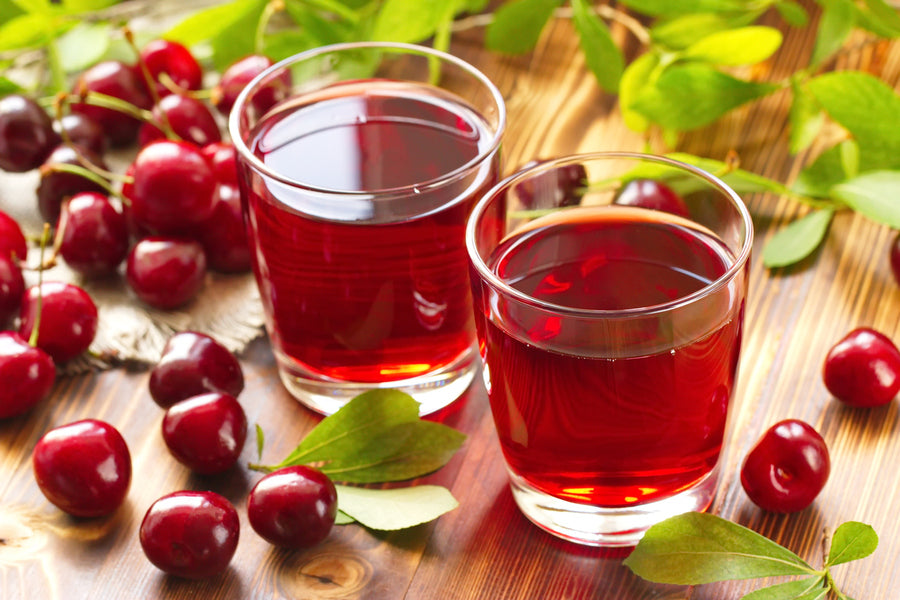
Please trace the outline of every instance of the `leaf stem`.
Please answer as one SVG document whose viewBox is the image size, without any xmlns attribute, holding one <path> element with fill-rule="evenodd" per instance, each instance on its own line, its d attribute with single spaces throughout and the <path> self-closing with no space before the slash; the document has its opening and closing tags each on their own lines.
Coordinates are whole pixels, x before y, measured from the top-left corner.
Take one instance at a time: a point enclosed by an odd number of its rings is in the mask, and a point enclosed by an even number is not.
<svg viewBox="0 0 900 600">
<path fill-rule="evenodd" d="M 285 4 L 283 0 L 270 0 L 266 5 L 261 13 L 256 27 L 254 39 L 254 47 L 256 53 L 263 53 L 265 45 L 265 35 L 270 21 L 274 15 L 278 12 L 285 10 Z"/>
</svg>

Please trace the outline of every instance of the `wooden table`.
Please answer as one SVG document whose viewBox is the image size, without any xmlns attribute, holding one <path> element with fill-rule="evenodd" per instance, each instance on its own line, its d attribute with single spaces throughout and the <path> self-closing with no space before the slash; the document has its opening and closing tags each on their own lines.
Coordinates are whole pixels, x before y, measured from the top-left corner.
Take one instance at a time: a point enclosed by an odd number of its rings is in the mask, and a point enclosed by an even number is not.
<svg viewBox="0 0 900 600">
<path fill-rule="evenodd" d="M 162 413 L 149 397 L 146 371 L 122 369 L 60 379 L 50 399 L 26 416 L 0 423 L 0 599 L 168 598 L 417 599 L 719 599 L 736 598 L 759 586 L 759 582 L 727 583 L 690 588 L 647 584 L 621 565 L 622 552 L 583 548 L 553 538 L 527 522 L 514 505 L 482 384 L 476 383 L 444 420 L 469 435 L 468 441 L 446 468 L 424 480 L 450 487 L 461 506 L 433 523 L 394 533 L 376 533 L 354 525 L 335 528 L 324 544 L 303 553 L 275 550 L 252 532 L 245 518 L 246 494 L 260 475 L 241 466 L 219 477 L 192 476 L 168 454 L 159 432 Z M 806 262 L 789 269 L 768 272 L 757 259 L 753 263 L 741 373 L 723 459 L 723 481 L 711 511 L 750 527 L 787 546 L 816 565 L 821 564 L 823 530 L 850 519 L 871 523 L 880 534 L 881 546 L 873 557 L 835 570 L 847 593 L 858 600 L 897 598 L 900 581 L 900 522 L 895 511 L 900 493 L 900 420 L 896 402 L 873 410 L 847 409 L 830 397 L 820 379 L 822 361 L 829 346 L 857 325 L 873 326 L 900 342 L 900 289 L 891 276 L 887 258 L 892 231 L 849 213 L 837 216 L 825 246 Z M 555 21 L 532 54 L 508 58 L 484 52 L 481 30 L 457 35 L 452 51 L 482 67 L 507 96 L 510 123 L 504 149 L 510 168 L 534 156 L 607 149 L 641 150 L 644 141 L 622 125 L 614 97 L 601 92 L 586 70 L 569 22 Z M 50 427 L 88 416 L 116 424 L 131 446 L 135 477 L 125 505 L 110 518 L 83 521 L 66 517 L 44 500 L 35 484 L 30 467 L 30 453 L 39 436 Z M 195 583 L 168 577 L 149 564 L 138 545 L 138 524 L 151 501 L 176 489 L 212 489 L 233 500 L 241 514 L 243 534 L 229 570 L 220 577 Z M 831 480 L 812 508 L 784 517 L 761 511 L 747 499 L 737 479 L 741 459 L 763 430 L 787 416 L 813 423 L 829 444 L 834 462 Z M 683 138 L 680 150 L 720 159 L 730 150 L 738 151 L 744 168 L 785 181 L 795 176 L 807 156 L 790 157 L 786 142 L 787 94 L 780 93 Z M 283 457 L 319 419 L 290 398 L 280 384 L 266 339 L 259 339 L 241 356 L 247 386 L 240 398 L 251 421 L 266 430 L 268 462 Z M 867 69 L 896 86 L 900 80 L 900 43 L 864 44 L 838 61 L 837 67 Z M 756 253 L 773 233 L 799 214 L 796 203 L 768 195 L 747 198 L 757 228 Z M 813 29 L 792 29 L 764 76 L 781 79 L 809 55 Z M 256 458 L 252 435 L 244 451 L 243 463 Z"/>
</svg>

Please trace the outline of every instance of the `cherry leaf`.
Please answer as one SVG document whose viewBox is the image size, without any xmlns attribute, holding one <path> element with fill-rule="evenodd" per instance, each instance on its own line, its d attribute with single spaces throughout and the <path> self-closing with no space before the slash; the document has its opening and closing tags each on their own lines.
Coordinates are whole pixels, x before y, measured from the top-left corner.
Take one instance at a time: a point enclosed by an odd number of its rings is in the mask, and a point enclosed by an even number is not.
<svg viewBox="0 0 900 600">
<path fill-rule="evenodd" d="M 900 170 L 895 171 L 877 171 L 865 173 L 836 185 L 831 190 L 834 197 L 844 202 L 858 212 L 873 220 L 886 224 L 895 229 L 900 229 L 900 204 L 895 199 L 900 196 Z"/>
<path fill-rule="evenodd" d="M 855 24 L 855 13 L 853 3 L 849 0 L 822 0 L 822 11 L 819 23 L 811 61 L 814 65 L 822 62 L 840 49 L 850 34 Z"/>
<path fill-rule="evenodd" d="M 338 510 L 335 521 L 334 525 L 344 525 L 354 523 L 356 522 L 356 519 L 348 515 L 342 511 Z"/>
<path fill-rule="evenodd" d="M 823 577 L 810 577 L 791 581 L 763 588 L 742 596 L 741 600 L 818 600 L 825 597 L 829 592 L 829 588 L 824 585 Z"/>
<path fill-rule="evenodd" d="M 801 86 L 793 80 L 791 87 L 793 94 L 789 115 L 790 128 L 789 137 L 789 146 L 791 154 L 796 154 L 810 146 L 820 132 L 825 121 L 824 113 L 813 97 Z"/>
<path fill-rule="evenodd" d="M 649 126 L 649 121 L 641 114 L 631 109 L 631 104 L 634 98 L 640 94 L 643 89 L 653 83 L 653 75 L 659 65 L 660 57 L 656 52 L 648 51 L 635 59 L 624 69 L 619 84 L 619 104 L 623 119 L 627 127 L 634 131 L 641 132 L 646 131 Z"/>
<path fill-rule="evenodd" d="M 836 529 L 832 537 L 831 545 L 826 563 L 827 567 L 867 557 L 875 551 L 879 543 L 878 535 L 872 527 L 863 523 L 851 521 L 842 524 Z"/>
<path fill-rule="evenodd" d="M 771 27 L 759 26 L 749 26 L 740 28 L 715 32 L 700 39 L 684 50 L 683 58 L 704 61 L 715 64 L 733 66 L 753 64 L 763 61 L 772 55 L 779 47 L 782 41 L 782 35 L 780 31 Z"/>
<path fill-rule="evenodd" d="M 745 3 L 738 0 L 622 0 L 621 3 L 645 15 L 659 17 L 673 17 L 693 13 L 721 13 L 738 12 L 746 8 Z"/>
<path fill-rule="evenodd" d="M 744 13 L 739 13 L 735 16 L 729 16 L 710 13 L 688 14 L 679 17 L 654 24 L 650 31 L 652 39 L 657 43 L 672 49 L 684 49 L 701 39 L 715 33 L 750 24 L 760 15 L 757 11 L 752 11 Z"/>
<path fill-rule="evenodd" d="M 803 27 L 807 25 L 809 20 L 809 15 L 802 6 L 792 1 L 780 1 L 775 4 L 776 10 L 787 23 L 795 27 Z"/>
<path fill-rule="evenodd" d="M 447 2 L 443 0 L 420 0 L 413 2 L 406 0 L 385 0 L 377 16 L 371 36 L 372 40 L 385 40 L 411 43 L 421 41 L 433 35 L 447 12 Z"/>
<path fill-rule="evenodd" d="M 585 0 L 572 0 L 573 16 L 574 24 L 579 34 L 581 48 L 584 54 L 586 63 L 595 76 L 602 88 L 608 92 L 615 93 L 619 87 L 619 82 L 624 69 L 624 58 L 621 51 L 612 39 L 609 29 L 592 11 L 590 3 Z"/>
<path fill-rule="evenodd" d="M 831 208 L 814 211 L 795 221 L 776 233 L 766 245 L 763 251 L 763 262 L 766 267 L 773 268 L 786 266 L 797 263 L 807 257 L 820 245 L 826 234 L 834 213 Z"/>
<path fill-rule="evenodd" d="M 815 575 L 813 568 L 791 551 L 747 528 L 711 514 L 692 512 L 667 519 L 651 527 L 624 563 L 637 575 L 652 582 L 686 585 L 694 585 L 736 579 L 745 579 L 784 575 Z"/>
<path fill-rule="evenodd" d="M 419 485 L 410 487 L 389 489 L 371 489 L 336 485 L 339 510 L 368 528 L 380 530 L 395 530 L 408 528 L 433 520 L 457 507 L 458 503 L 447 488 L 433 485 Z"/>
<path fill-rule="evenodd" d="M 505 53 L 516 54 L 527 52 L 535 46 L 544 27 L 562 0 L 514 0 L 500 6 L 494 13 L 494 18 L 486 31 L 485 43 L 489 49 Z"/>
<path fill-rule="evenodd" d="M 97 62 L 106 54 L 111 42 L 111 28 L 108 24 L 100 23 L 94 24 L 80 23 L 67 32 L 57 40 L 58 48 L 62 67 L 68 74 L 83 70 Z"/>
</svg>

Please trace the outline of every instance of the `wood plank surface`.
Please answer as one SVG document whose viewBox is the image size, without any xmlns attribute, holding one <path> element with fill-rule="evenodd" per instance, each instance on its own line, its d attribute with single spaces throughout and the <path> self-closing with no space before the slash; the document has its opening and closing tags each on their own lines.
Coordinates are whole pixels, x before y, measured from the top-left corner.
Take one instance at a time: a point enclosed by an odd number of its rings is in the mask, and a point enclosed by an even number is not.
<svg viewBox="0 0 900 600">
<path fill-rule="evenodd" d="M 50 399 L 25 416 L 0 422 L 0 598 L 5 600 L 162 598 L 255 599 L 588 599 L 735 599 L 759 586 L 760 582 L 732 582 L 692 588 L 647 584 L 621 565 L 623 552 L 578 547 L 539 531 L 519 513 L 506 484 L 506 474 L 482 384 L 477 380 L 465 397 L 439 417 L 469 435 L 467 442 L 446 468 L 423 480 L 451 487 L 461 506 L 433 523 L 394 533 L 376 533 L 355 525 L 336 527 L 323 545 L 301 553 L 274 549 L 253 533 L 246 519 L 246 496 L 259 475 L 242 466 L 256 457 L 252 434 L 238 467 L 215 478 L 192 475 L 168 454 L 159 432 L 162 413 L 149 396 L 146 371 L 120 369 L 59 379 Z M 757 228 L 741 368 L 723 459 L 722 483 L 711 510 L 784 544 L 817 566 L 821 563 L 823 532 L 849 519 L 874 525 L 882 542 L 873 557 L 834 569 L 846 593 L 859 600 L 900 598 L 900 420 L 896 403 L 870 410 L 846 408 L 830 397 L 821 380 L 821 365 L 828 348 L 854 326 L 871 326 L 900 342 L 900 291 L 888 265 L 889 229 L 848 212 L 837 215 L 824 247 L 793 268 L 767 271 L 758 259 L 763 244 L 779 229 L 803 212 L 797 204 L 771 194 L 746 197 Z M 613 97 L 601 92 L 587 71 L 569 21 L 553 21 L 534 52 L 511 58 L 484 51 L 482 29 L 457 34 L 452 52 L 478 65 L 499 85 L 508 103 L 509 125 L 503 148 L 509 169 L 531 158 L 593 150 L 642 150 L 645 140 L 624 127 Z M 33 480 L 29 455 L 40 435 L 51 427 L 85 417 L 105 419 L 121 430 L 131 449 L 135 476 L 125 505 L 109 518 L 82 520 L 64 516 L 44 499 Z M 225 575 L 204 581 L 185 581 L 163 575 L 142 556 L 136 531 L 150 502 L 176 489 L 212 489 L 231 499 L 241 514 L 242 535 L 234 560 Z M 831 450 L 834 471 L 824 491 L 811 507 L 794 515 L 774 515 L 758 509 L 745 497 L 737 476 L 741 459 L 763 430 L 787 416 L 804 419 L 820 430 Z M 713 126 L 683 136 L 678 149 L 718 159 L 735 150 L 745 169 L 789 182 L 817 147 L 795 158 L 787 150 L 787 93 L 783 91 L 728 116 Z M 290 398 L 279 382 L 268 342 L 263 337 L 240 356 L 247 384 L 240 398 L 250 421 L 265 429 L 269 463 L 284 456 L 319 419 Z M 868 70 L 897 88 L 900 81 L 900 43 L 859 41 L 832 66 Z M 773 14 L 767 22 L 786 30 L 784 46 L 757 75 L 780 80 L 810 56 L 814 29 L 789 29 Z M 636 47 L 623 28 L 613 28 L 628 49 Z M 655 152 L 666 148 L 653 140 Z"/>
</svg>

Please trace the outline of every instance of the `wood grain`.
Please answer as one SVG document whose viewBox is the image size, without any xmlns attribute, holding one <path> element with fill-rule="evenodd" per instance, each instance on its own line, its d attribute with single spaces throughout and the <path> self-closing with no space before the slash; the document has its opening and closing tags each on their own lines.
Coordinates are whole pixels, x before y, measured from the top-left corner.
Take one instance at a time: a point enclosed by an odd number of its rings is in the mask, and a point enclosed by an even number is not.
<svg viewBox="0 0 900 600">
<path fill-rule="evenodd" d="M 621 565 L 622 552 L 583 548 L 557 540 L 528 523 L 514 506 L 482 384 L 478 383 L 440 418 L 470 435 L 465 447 L 446 468 L 424 480 L 449 486 L 462 505 L 436 522 L 400 532 L 378 534 L 356 526 L 337 527 L 321 546 L 303 553 L 272 549 L 251 531 L 245 516 L 246 495 L 259 476 L 242 467 L 217 477 L 192 476 L 169 455 L 159 433 L 161 412 L 148 396 L 146 372 L 118 370 L 59 379 L 51 398 L 25 417 L 0 422 L 0 597 L 5 600 L 166 598 L 415 599 L 677 599 L 707 600 L 737 598 L 759 586 L 759 582 L 734 582 L 690 588 L 649 584 Z M 873 557 L 836 569 L 847 593 L 858 600 L 897 598 L 900 584 L 900 522 L 895 515 L 900 493 L 900 430 L 897 402 L 872 410 L 848 409 L 830 398 L 820 379 L 821 362 L 830 345 L 855 326 L 869 325 L 900 341 L 900 291 L 886 260 L 893 232 L 854 214 L 837 215 L 824 247 L 795 268 L 766 271 L 758 259 L 753 262 L 741 372 L 723 459 L 723 480 L 712 511 L 755 529 L 819 565 L 824 530 L 850 519 L 871 523 L 880 534 L 881 546 Z M 504 145 L 505 162 L 511 168 L 534 157 L 595 150 L 641 150 L 645 141 L 623 126 L 614 98 L 598 89 L 585 67 L 573 29 L 567 21 L 554 21 L 532 54 L 510 58 L 485 52 L 481 30 L 457 35 L 452 51 L 479 66 L 499 85 L 509 106 L 509 126 Z M 119 427 L 131 447 L 135 476 L 125 507 L 107 519 L 81 520 L 66 517 L 46 502 L 34 484 L 29 455 L 39 436 L 50 427 L 85 417 L 102 418 Z M 214 490 L 233 500 L 241 514 L 243 534 L 233 564 L 223 576 L 194 583 L 165 576 L 145 561 L 136 536 L 142 513 L 156 497 L 181 488 Z M 740 460 L 764 428 L 785 417 L 799 417 L 818 427 L 832 450 L 833 478 L 811 508 L 785 517 L 760 511 L 746 498 L 737 479 Z M 789 182 L 822 145 L 793 158 L 787 150 L 787 93 L 778 93 L 681 139 L 680 150 L 720 159 L 735 150 L 745 169 Z M 241 399 L 251 423 L 259 423 L 268 436 L 264 459 L 282 458 L 318 420 L 282 390 L 266 340 L 259 340 L 241 357 L 247 380 Z M 862 38 L 832 66 L 868 70 L 896 87 L 900 78 L 900 43 L 869 43 Z M 771 194 L 746 197 L 756 224 L 755 256 L 772 234 L 804 212 L 796 204 Z M 755 74 L 776 81 L 807 60 L 813 40 L 812 28 L 787 30 L 783 49 Z M 255 460 L 254 443 L 248 443 L 241 460 Z M 628 49 L 635 46 L 623 30 L 615 33 Z M 775 15 L 769 24 L 785 27 Z M 666 149 L 653 139 L 655 151 Z"/>
</svg>

